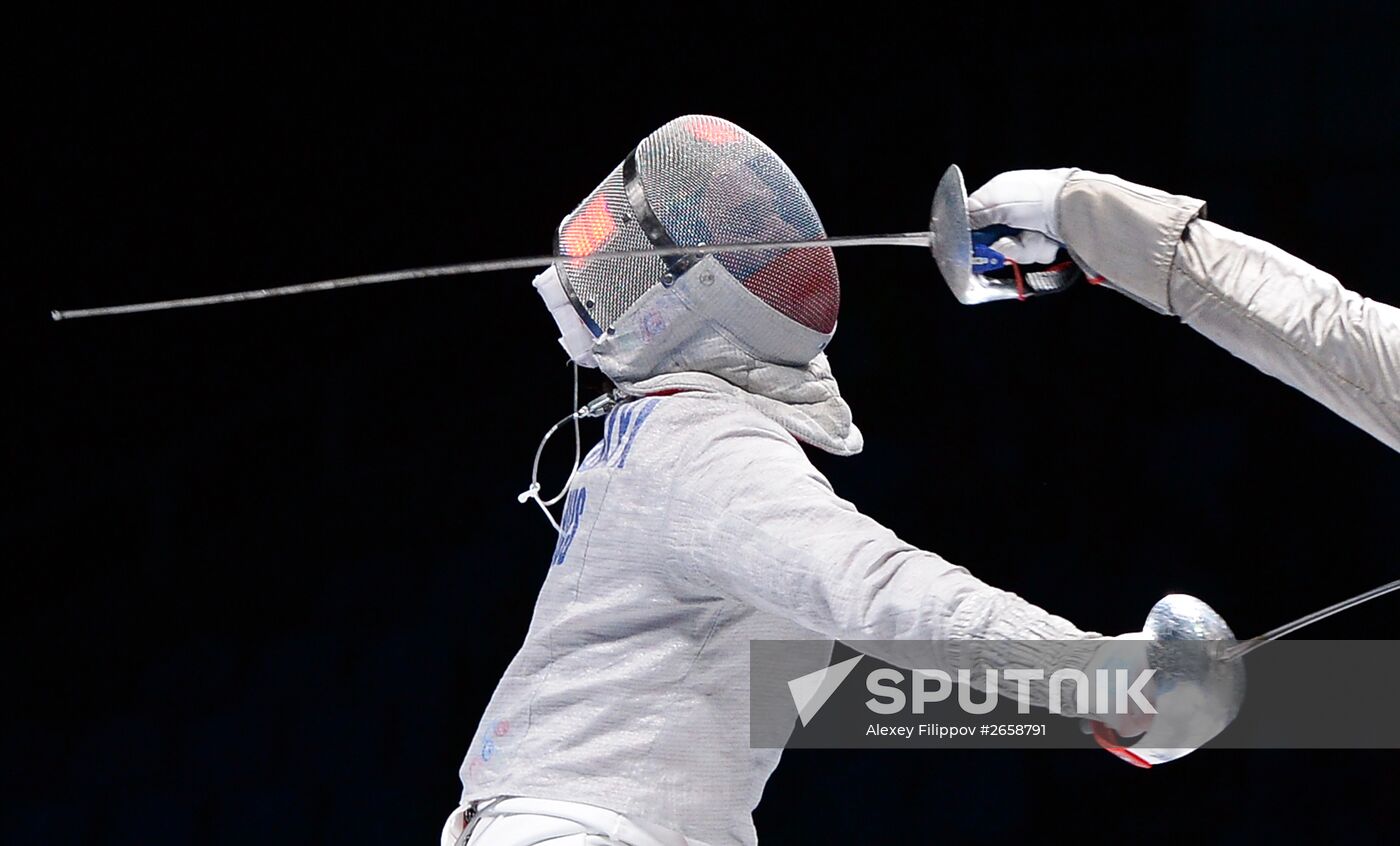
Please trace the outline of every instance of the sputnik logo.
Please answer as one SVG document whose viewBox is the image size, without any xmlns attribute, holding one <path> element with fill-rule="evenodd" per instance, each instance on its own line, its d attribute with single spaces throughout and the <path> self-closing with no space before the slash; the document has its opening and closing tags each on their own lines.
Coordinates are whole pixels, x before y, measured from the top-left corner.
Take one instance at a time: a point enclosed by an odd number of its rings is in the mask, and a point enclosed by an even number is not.
<svg viewBox="0 0 1400 846">
<path fill-rule="evenodd" d="M 788 686 L 802 724 L 804 728 L 852 671 L 863 656 L 858 655 L 839 663 L 789 681 Z"/>
</svg>

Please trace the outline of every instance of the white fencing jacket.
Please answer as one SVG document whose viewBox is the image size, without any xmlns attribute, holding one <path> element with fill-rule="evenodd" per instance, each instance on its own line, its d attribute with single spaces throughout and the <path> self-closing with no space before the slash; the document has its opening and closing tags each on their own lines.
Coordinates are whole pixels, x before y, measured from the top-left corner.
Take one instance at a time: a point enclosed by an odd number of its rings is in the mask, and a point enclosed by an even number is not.
<svg viewBox="0 0 1400 846">
<path fill-rule="evenodd" d="M 704 356 L 654 356 L 646 367 L 623 346 L 599 351 L 604 372 L 637 399 L 615 408 L 570 488 L 558 540 L 525 641 L 496 689 L 462 767 L 463 802 L 504 794 L 599 805 L 701 844 L 756 843 L 750 815 L 781 752 L 749 747 L 749 640 L 813 638 L 1008 641 L 1002 664 L 1016 665 L 1016 641 L 1097 638 L 1013 594 L 993 588 L 937 555 L 913 547 L 836 495 L 793 437 L 840 455 L 858 451 L 861 441 L 822 354 L 804 369 L 754 360 L 719 332 L 700 337 L 689 324 L 690 343 L 707 344 Z M 1181 318 L 1237 355 L 1307 392 L 1386 442 L 1400 449 L 1400 314 L 1346 291 L 1332 278 L 1269 245 L 1197 219 L 1202 203 L 1081 171 L 1064 189 L 1059 226 L 1077 260 L 1127 294 Z M 665 372 L 665 361 L 714 361 L 703 371 Z M 657 289 L 677 319 L 687 302 Z"/>
<path fill-rule="evenodd" d="M 992 588 L 936 555 L 913 547 L 836 495 L 788 431 L 738 396 L 717 391 L 693 390 L 623 404 L 607 417 L 604 438 L 584 460 L 565 505 L 561 533 L 525 642 L 494 694 L 462 770 L 465 800 L 503 794 L 589 802 L 671 828 L 705 843 L 754 843 L 751 815 L 780 752 L 749 747 L 749 640 L 754 639 L 942 640 L 953 638 L 1083 639 L 1087 633 L 1009 593 Z"/>
</svg>

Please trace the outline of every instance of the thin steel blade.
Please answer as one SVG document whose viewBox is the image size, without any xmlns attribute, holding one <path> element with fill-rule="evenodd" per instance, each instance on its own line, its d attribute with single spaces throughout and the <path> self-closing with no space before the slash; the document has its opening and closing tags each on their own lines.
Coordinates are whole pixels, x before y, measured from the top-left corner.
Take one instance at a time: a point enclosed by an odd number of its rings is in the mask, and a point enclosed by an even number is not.
<svg viewBox="0 0 1400 846">
<path fill-rule="evenodd" d="M 1366 592 L 1299 618 L 1269 631 L 1259 636 L 1237 644 L 1223 651 L 1220 655 L 1220 660 L 1233 660 L 1241 657 L 1269 642 L 1276 640 L 1330 616 L 1396 590 L 1400 588 L 1400 580 L 1395 580 Z"/>
<path fill-rule="evenodd" d="M 534 256 L 472 262 L 346 277 L 277 287 L 254 289 L 224 294 L 181 298 L 114 306 L 50 311 L 53 321 L 148 312 L 240 302 L 392 282 L 541 267 L 570 258 L 553 255 Z M 930 247 L 930 232 L 913 232 L 860 236 L 841 236 L 809 240 L 749 242 L 594 253 L 575 258 L 580 261 L 651 256 L 709 255 L 714 253 L 811 247 L 896 246 Z"/>
</svg>

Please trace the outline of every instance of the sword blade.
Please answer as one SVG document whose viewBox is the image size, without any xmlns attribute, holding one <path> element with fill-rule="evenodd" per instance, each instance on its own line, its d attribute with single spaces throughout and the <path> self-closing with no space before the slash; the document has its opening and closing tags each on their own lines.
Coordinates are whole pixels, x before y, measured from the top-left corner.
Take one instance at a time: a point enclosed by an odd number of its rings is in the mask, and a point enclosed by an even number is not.
<svg viewBox="0 0 1400 846">
<path fill-rule="evenodd" d="M 261 288 L 216 295 L 188 297 L 114 306 L 50 311 L 53 321 L 149 312 L 232 303 L 401 281 L 543 267 L 558 261 L 592 261 L 657 256 L 680 256 L 763 250 L 820 247 L 887 246 L 913 246 L 929 248 L 930 232 L 912 232 L 857 236 L 839 236 L 820 239 L 734 243 L 603 252 L 577 257 L 546 255 L 479 261 L 354 276 L 268 288 Z"/>
<path fill-rule="evenodd" d="M 1400 580 L 1395 580 L 1353 597 L 1304 616 L 1227 649 L 1220 654 L 1220 660 L 1232 660 L 1242 657 L 1265 644 L 1283 637 L 1309 625 L 1383 595 L 1400 589 Z"/>
</svg>

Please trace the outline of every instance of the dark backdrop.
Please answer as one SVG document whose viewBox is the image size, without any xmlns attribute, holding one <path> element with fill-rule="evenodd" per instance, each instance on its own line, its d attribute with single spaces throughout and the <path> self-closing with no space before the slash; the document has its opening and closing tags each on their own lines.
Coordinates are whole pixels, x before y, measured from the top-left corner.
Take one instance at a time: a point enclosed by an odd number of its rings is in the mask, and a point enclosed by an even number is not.
<svg viewBox="0 0 1400 846">
<path fill-rule="evenodd" d="M 1395 15 L 1381 6 L 1182 3 L 1029 15 L 1008 9 L 824 11 L 815 3 L 790 14 L 699 4 L 663 15 L 653 8 L 481 9 L 405 25 L 391 16 L 66 18 L 17 29 L 8 134 L 19 141 L 7 263 L 4 557 L 6 654 L 5 843 L 430 843 L 457 796 L 456 768 L 494 684 L 523 635 L 554 539 L 537 511 L 516 504 L 539 433 L 569 407 L 569 377 L 527 272 L 423 282 L 176 313 L 52 325 L 46 311 L 549 250 L 553 226 L 645 133 L 682 112 L 722 114 L 766 139 L 797 172 L 835 234 L 918 228 L 941 170 L 956 160 L 974 184 L 1006 168 L 1075 164 L 1209 199 L 1214 220 L 1283 245 L 1379 300 L 1400 301 L 1392 260 L 1396 135 Z M 843 250 L 843 317 L 830 357 L 869 444 L 859 458 L 813 457 L 839 492 L 910 540 L 1097 631 L 1134 630 L 1160 594 L 1180 589 L 1204 597 L 1247 635 L 1395 576 L 1399 461 L 1381 444 L 1177 324 L 1106 291 L 1085 289 L 1027 304 L 959 308 L 917 250 Z M 1393 752 L 1207 752 L 1144 774 L 1098 752 L 830 753 L 788 755 L 756 814 L 765 843 L 897 842 L 944 837 L 1007 840 L 1040 834 L 1377 840 L 1395 819 Z M 1314 637 L 1393 637 L 1397 603 L 1387 599 L 1317 626 Z M 562 479 L 564 446 L 546 469 Z"/>
</svg>

